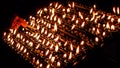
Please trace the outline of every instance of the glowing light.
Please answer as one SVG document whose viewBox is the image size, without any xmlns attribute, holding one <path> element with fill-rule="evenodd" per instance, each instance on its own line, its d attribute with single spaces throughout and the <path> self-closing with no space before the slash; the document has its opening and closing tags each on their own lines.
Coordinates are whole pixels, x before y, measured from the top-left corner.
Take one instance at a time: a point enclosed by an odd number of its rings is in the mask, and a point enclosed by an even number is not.
<svg viewBox="0 0 120 68">
<path fill-rule="evenodd" d="M 59 39 L 59 36 L 57 36 L 54 40 L 56 43 Z"/>
<path fill-rule="evenodd" d="M 113 12 L 116 13 L 115 7 L 113 7 Z"/>
<path fill-rule="evenodd" d="M 110 29 L 110 26 L 108 22 L 106 25 L 106 28 Z"/>
<path fill-rule="evenodd" d="M 6 32 L 4 32 L 4 36 L 6 36 Z"/>
<path fill-rule="evenodd" d="M 95 37 L 95 41 L 98 42 L 99 40 L 99 38 L 97 37 Z"/>
<path fill-rule="evenodd" d="M 74 24 L 71 29 L 72 31 L 75 27 L 75 26 Z"/>
<path fill-rule="evenodd" d="M 81 25 L 82 29 L 85 25 L 85 22 L 84 21 Z"/>
<path fill-rule="evenodd" d="M 65 47 L 67 44 L 67 40 L 64 44 Z"/>
<path fill-rule="evenodd" d="M 39 60 L 37 60 L 36 62 L 37 66 L 39 64 Z"/>
<path fill-rule="evenodd" d="M 57 44 L 55 47 L 55 51 L 58 52 L 59 48 L 59 46 Z"/>
<path fill-rule="evenodd" d="M 70 46 L 71 51 L 73 51 L 73 45 L 71 43 Z"/>
<path fill-rule="evenodd" d="M 120 23 L 120 18 L 118 18 L 118 23 Z"/>
<path fill-rule="evenodd" d="M 72 59 L 72 52 L 70 52 L 68 59 Z"/>
<path fill-rule="evenodd" d="M 92 6 L 95 8 L 96 8 L 96 5 Z"/>
<path fill-rule="evenodd" d="M 80 45 L 84 45 L 84 41 L 81 41 Z"/>
<path fill-rule="evenodd" d="M 45 13 L 47 10 L 47 8 L 44 8 Z"/>
<path fill-rule="evenodd" d="M 54 27 L 54 31 L 57 31 L 57 24 L 55 22 Z"/>
<path fill-rule="evenodd" d="M 55 60 L 55 57 L 52 57 L 51 60 L 52 64 Z"/>
<path fill-rule="evenodd" d="M 119 14 L 120 12 L 119 7 L 117 7 L 117 14 Z"/>
<path fill-rule="evenodd" d="M 79 54 L 80 50 L 80 47 L 78 45 L 76 49 L 76 54 Z"/>
<path fill-rule="evenodd" d="M 58 18 L 58 23 L 61 24 L 61 20 L 62 19 Z"/>
<path fill-rule="evenodd" d="M 79 15 L 82 20 L 83 18 L 83 17 L 81 13 L 82 12 L 78 12 Z"/>
<path fill-rule="evenodd" d="M 93 11 L 93 8 L 90 9 L 90 15 Z"/>
<path fill-rule="evenodd" d="M 111 25 L 111 30 L 115 30 L 115 26 L 113 25 Z"/>
<path fill-rule="evenodd" d="M 58 68 L 59 66 L 60 68 L 60 64 L 61 65 L 59 61 L 57 63 Z"/>
<path fill-rule="evenodd" d="M 70 12 L 70 8 L 67 8 L 67 12 Z"/>
<path fill-rule="evenodd" d="M 41 34 L 44 32 L 45 28 L 43 27 L 41 30 Z"/>
<path fill-rule="evenodd" d="M 63 56 L 65 59 L 67 56 L 66 52 Z"/>
<path fill-rule="evenodd" d="M 50 64 L 48 64 L 46 68 L 50 68 Z"/>
<path fill-rule="evenodd" d="M 49 54 L 49 50 L 47 50 L 45 55 L 47 56 Z"/>
<path fill-rule="evenodd" d="M 75 16 L 74 14 L 71 20 L 74 21 L 75 20 Z"/>
<path fill-rule="evenodd" d="M 74 8 L 75 7 L 75 3 L 73 1 L 72 3 L 72 7 Z"/>
<path fill-rule="evenodd" d="M 104 31 L 102 35 L 105 36 L 106 34 Z"/>
<path fill-rule="evenodd" d="M 66 14 L 65 14 L 61 17 L 64 18 L 66 17 Z"/>
</svg>

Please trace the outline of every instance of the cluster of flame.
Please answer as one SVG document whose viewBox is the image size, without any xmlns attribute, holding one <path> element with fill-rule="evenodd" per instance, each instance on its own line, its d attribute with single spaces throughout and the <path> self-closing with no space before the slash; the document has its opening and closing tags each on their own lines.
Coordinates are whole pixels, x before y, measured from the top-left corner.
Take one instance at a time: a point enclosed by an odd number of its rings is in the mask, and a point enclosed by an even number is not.
<svg viewBox="0 0 120 68">
<path fill-rule="evenodd" d="M 109 36 L 111 34 L 109 33 L 115 32 L 119 30 L 120 20 L 119 15 L 118 17 L 120 10 L 119 12 L 119 7 L 115 8 L 114 6 L 113 11 L 115 14 L 108 13 L 101 11 L 97 10 L 95 5 L 91 8 L 86 8 L 73 2 L 71 3 L 69 3 L 67 7 L 62 5 L 63 4 L 55 3 L 49 3 L 51 4 L 47 7 L 39 10 L 36 15 L 35 17 L 31 16 L 30 17 L 28 23 L 27 21 L 28 26 L 31 26 L 32 28 L 27 27 L 23 27 L 18 29 L 9 29 L 10 32 L 4 32 L 4 36 L 3 38 L 9 45 L 11 47 L 17 51 L 20 54 L 27 60 L 28 60 L 37 68 L 43 68 L 41 67 L 52 68 L 62 67 L 66 65 L 68 64 L 66 63 L 73 63 L 74 66 L 77 62 L 77 58 L 82 59 L 84 59 L 86 55 L 86 49 L 88 48 L 92 48 L 96 45 L 103 45 L 104 38 Z"/>
</svg>

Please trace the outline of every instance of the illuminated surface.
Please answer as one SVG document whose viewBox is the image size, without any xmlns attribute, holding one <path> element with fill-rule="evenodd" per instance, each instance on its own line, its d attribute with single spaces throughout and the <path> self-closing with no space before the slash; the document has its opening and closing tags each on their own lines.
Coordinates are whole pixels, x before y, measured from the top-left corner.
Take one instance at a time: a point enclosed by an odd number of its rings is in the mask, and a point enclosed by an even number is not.
<svg viewBox="0 0 120 68">
<path fill-rule="evenodd" d="M 28 22 L 28 26 L 30 26 L 33 28 L 26 27 L 28 28 L 22 28 L 24 27 L 17 29 L 10 29 L 9 28 L 10 32 L 4 32 L 4 40 L 13 48 L 26 59 L 30 61 L 35 67 L 47 67 L 45 68 L 54 67 L 61 67 L 67 64 L 68 63 L 73 63 L 73 64 L 77 62 L 76 59 L 78 57 L 82 57 L 83 59 L 86 55 L 86 48 L 89 47 L 94 47 L 94 45 L 103 45 L 104 38 L 109 36 L 111 32 L 114 32 L 119 30 L 119 27 L 120 19 L 118 16 L 99 11 L 96 10 L 96 6 L 94 4 L 93 8 L 86 8 L 78 5 L 73 2 L 72 4 L 68 4 L 68 7 L 65 7 L 60 4 L 56 3 L 51 3 L 49 7 L 41 9 L 38 11 L 35 17 L 31 16 Z M 119 8 L 116 9 L 114 6 L 113 11 L 113 12 L 119 14 Z"/>
</svg>

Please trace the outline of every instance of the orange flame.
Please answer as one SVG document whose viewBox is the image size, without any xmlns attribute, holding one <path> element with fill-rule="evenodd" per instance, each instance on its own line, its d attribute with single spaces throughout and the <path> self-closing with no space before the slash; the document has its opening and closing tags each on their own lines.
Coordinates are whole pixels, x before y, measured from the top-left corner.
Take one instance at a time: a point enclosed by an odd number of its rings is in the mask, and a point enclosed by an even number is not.
<svg viewBox="0 0 120 68">
<path fill-rule="evenodd" d="M 80 50 L 80 47 L 78 45 L 76 49 L 76 54 L 79 54 Z"/>
</svg>

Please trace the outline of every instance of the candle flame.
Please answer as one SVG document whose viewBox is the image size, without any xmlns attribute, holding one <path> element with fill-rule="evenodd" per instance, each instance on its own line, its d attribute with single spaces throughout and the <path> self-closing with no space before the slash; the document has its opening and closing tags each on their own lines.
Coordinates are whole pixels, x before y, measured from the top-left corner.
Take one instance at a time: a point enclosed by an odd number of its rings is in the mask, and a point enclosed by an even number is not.
<svg viewBox="0 0 120 68">
<path fill-rule="evenodd" d="M 70 12 L 70 8 L 67 8 L 67 12 Z"/>
<path fill-rule="evenodd" d="M 68 59 L 72 59 L 72 52 L 70 52 Z"/>
<path fill-rule="evenodd" d="M 52 54 L 50 54 L 49 57 L 50 60 L 52 58 Z"/>
<path fill-rule="evenodd" d="M 117 8 L 117 14 L 119 14 L 120 13 L 119 8 L 118 6 Z"/>
<path fill-rule="evenodd" d="M 41 34 L 44 32 L 45 28 L 43 27 L 41 30 Z"/>
<path fill-rule="evenodd" d="M 56 43 L 59 39 L 59 36 L 57 36 L 54 40 Z"/>
<path fill-rule="evenodd" d="M 80 13 L 82 12 L 78 12 L 80 18 L 83 19 L 83 15 Z"/>
<path fill-rule="evenodd" d="M 113 7 L 113 12 L 116 13 L 115 7 Z"/>
<path fill-rule="evenodd" d="M 85 22 L 84 21 L 81 25 L 82 29 L 85 25 Z"/>
<path fill-rule="evenodd" d="M 64 18 L 66 17 L 66 14 L 65 14 L 61 17 Z"/>
<path fill-rule="evenodd" d="M 23 53 L 26 53 L 27 51 L 27 49 L 24 49 Z"/>
<path fill-rule="evenodd" d="M 118 18 L 118 23 L 120 23 L 120 18 Z"/>
<path fill-rule="evenodd" d="M 76 54 L 79 54 L 80 50 L 80 47 L 78 45 L 76 49 Z"/>
<path fill-rule="evenodd" d="M 36 63 L 37 66 L 39 64 L 39 60 L 37 60 Z"/>
<path fill-rule="evenodd" d="M 44 65 L 42 64 L 38 65 L 41 67 Z"/>
<path fill-rule="evenodd" d="M 93 11 L 93 8 L 90 9 L 90 15 Z"/>
<path fill-rule="evenodd" d="M 52 64 L 55 60 L 55 57 L 52 57 L 51 60 Z"/>
<path fill-rule="evenodd" d="M 49 54 L 49 50 L 47 50 L 45 54 L 47 56 Z"/>
<path fill-rule="evenodd" d="M 59 68 L 61 64 L 58 60 L 57 65 Z"/>
<path fill-rule="evenodd" d="M 52 44 L 51 43 L 50 49 L 52 49 L 54 45 Z"/>
<path fill-rule="evenodd" d="M 71 20 L 74 21 L 75 19 L 75 15 L 73 15 Z"/>
<path fill-rule="evenodd" d="M 81 41 L 80 45 L 84 45 L 84 41 Z"/>
<path fill-rule="evenodd" d="M 75 25 L 73 24 L 71 29 L 72 31 L 75 27 Z"/>
<path fill-rule="evenodd" d="M 61 24 L 61 20 L 62 19 L 58 18 L 58 24 Z"/>
<path fill-rule="evenodd" d="M 57 9 L 61 8 L 62 5 L 60 4 Z"/>
<path fill-rule="evenodd" d="M 103 36 L 107 35 L 105 34 L 107 33 L 103 32 Z"/>
<path fill-rule="evenodd" d="M 67 56 L 66 52 L 63 56 L 63 58 L 66 58 Z"/>
<path fill-rule="evenodd" d="M 23 45 L 20 49 L 21 52 L 24 48 L 24 47 Z"/>
<path fill-rule="evenodd" d="M 45 13 L 47 10 L 47 8 L 44 8 Z"/>
<path fill-rule="evenodd" d="M 106 29 L 107 27 L 109 30 L 110 26 L 108 22 L 106 25 Z"/>
<path fill-rule="evenodd" d="M 73 1 L 72 3 L 72 7 L 74 8 L 75 7 L 75 3 Z"/>
<path fill-rule="evenodd" d="M 57 44 L 55 47 L 55 51 L 58 52 L 59 48 L 59 46 Z"/>
<path fill-rule="evenodd" d="M 67 44 L 67 40 L 64 44 L 65 47 Z"/>
<path fill-rule="evenodd" d="M 70 46 L 71 51 L 73 51 L 73 45 L 71 43 Z"/>
<path fill-rule="evenodd" d="M 113 25 L 111 25 L 111 30 L 115 30 L 115 26 Z"/>
<path fill-rule="evenodd" d="M 47 47 L 50 43 L 49 40 L 46 44 Z"/>
<path fill-rule="evenodd" d="M 50 68 L 50 64 L 48 64 L 46 68 Z"/>
<path fill-rule="evenodd" d="M 92 6 L 95 8 L 96 8 L 96 5 Z"/>
<path fill-rule="evenodd" d="M 98 42 L 99 40 L 99 38 L 97 37 L 95 37 L 95 41 Z"/>
<path fill-rule="evenodd" d="M 54 27 L 54 31 L 57 31 L 57 24 L 55 22 Z"/>
</svg>

